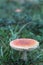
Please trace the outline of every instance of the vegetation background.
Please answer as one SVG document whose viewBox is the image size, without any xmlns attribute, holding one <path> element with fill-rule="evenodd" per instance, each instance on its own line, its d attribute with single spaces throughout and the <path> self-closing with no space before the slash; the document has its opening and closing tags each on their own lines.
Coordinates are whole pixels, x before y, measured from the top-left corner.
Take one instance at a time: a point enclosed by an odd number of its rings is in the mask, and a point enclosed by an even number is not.
<svg viewBox="0 0 43 65">
<path fill-rule="evenodd" d="M 0 65 L 25 65 L 23 60 L 20 60 L 20 58 L 22 54 L 21 52 L 19 56 L 19 51 L 18 51 L 11 49 L 9 45 L 10 41 L 18 38 L 31 38 L 36 40 L 39 41 L 40 45 L 41 46 L 37 49 L 32 51 L 33 52 L 28 52 L 28 60 L 27 65 L 43 65 L 43 0 L 0 0 Z M 19 11 L 20 12 L 17 11 L 18 9 Z"/>
</svg>

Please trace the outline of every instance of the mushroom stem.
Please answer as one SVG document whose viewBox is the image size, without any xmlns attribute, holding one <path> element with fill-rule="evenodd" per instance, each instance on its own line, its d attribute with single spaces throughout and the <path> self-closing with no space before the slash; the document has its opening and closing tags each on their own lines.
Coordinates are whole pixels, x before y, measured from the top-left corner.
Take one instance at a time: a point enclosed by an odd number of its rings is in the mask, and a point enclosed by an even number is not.
<svg viewBox="0 0 43 65">
<path fill-rule="evenodd" d="M 23 52 L 21 59 L 23 59 L 26 63 L 27 61 L 27 51 L 26 50 L 24 51 Z"/>
</svg>

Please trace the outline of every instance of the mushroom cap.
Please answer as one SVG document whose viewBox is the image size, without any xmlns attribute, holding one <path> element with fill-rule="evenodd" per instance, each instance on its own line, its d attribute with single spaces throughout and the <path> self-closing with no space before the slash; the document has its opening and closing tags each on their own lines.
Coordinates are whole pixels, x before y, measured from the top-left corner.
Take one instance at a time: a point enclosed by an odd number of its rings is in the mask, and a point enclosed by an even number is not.
<svg viewBox="0 0 43 65">
<path fill-rule="evenodd" d="M 13 49 L 22 51 L 23 50 L 31 50 L 35 49 L 39 46 L 39 42 L 33 39 L 23 38 L 19 38 L 21 39 L 16 39 L 10 42 L 10 45 Z"/>
<path fill-rule="evenodd" d="M 15 12 L 19 12 L 18 13 L 23 11 L 20 9 L 16 9 Z"/>
</svg>

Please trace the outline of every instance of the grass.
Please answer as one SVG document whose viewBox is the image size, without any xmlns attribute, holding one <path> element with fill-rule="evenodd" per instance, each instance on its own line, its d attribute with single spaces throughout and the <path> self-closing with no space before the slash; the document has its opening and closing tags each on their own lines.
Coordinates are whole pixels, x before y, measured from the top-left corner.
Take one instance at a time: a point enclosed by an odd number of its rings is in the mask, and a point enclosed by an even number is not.
<svg viewBox="0 0 43 65">
<path fill-rule="evenodd" d="M 13 50 L 12 48 L 10 48 L 9 44 L 11 40 L 13 40 L 13 39 L 21 38 L 22 37 L 22 38 L 32 38 L 37 40 L 40 41 L 41 38 L 39 38 L 39 37 L 42 37 L 38 35 L 37 36 L 34 33 L 32 33 L 32 31 L 26 29 L 27 25 L 29 25 L 29 24 L 22 25 L 22 27 L 20 29 L 18 29 L 19 28 L 19 25 L 16 25 L 16 28 L 15 25 L 12 26 L 2 27 L 0 28 L 0 35 L 2 35 L 0 36 L 0 65 L 14 65 L 15 64 L 15 65 L 24 65 L 22 63 L 24 63 L 24 61 L 22 60 L 21 61 L 19 60 L 22 54 L 21 52 L 19 56 L 19 51 Z M 37 49 L 32 51 L 32 52 L 28 52 L 28 62 L 27 62 L 27 65 L 29 64 L 30 65 L 32 64 L 32 65 L 40 65 L 40 64 L 43 64 L 43 48 L 41 47 L 42 46 L 42 44 L 40 44 L 40 48 Z M 29 28 L 30 29 L 30 28 Z M 30 31 L 30 32 L 29 31 Z M 24 33 L 25 32 L 25 33 Z M 38 37 L 38 38 L 37 38 Z"/>
<path fill-rule="evenodd" d="M 39 41 L 40 45 L 38 46 L 40 47 L 35 50 L 28 52 L 27 51 L 28 59 L 28 63 L 27 61 L 26 65 L 43 65 L 43 3 L 38 5 L 32 5 L 28 3 L 23 4 L 25 5 L 20 5 L 14 2 L 9 2 L 11 1 L 7 2 L 4 4 L 0 6 L 0 65 L 25 65 L 24 61 L 22 60 L 20 60 L 20 58 L 22 54 L 22 52 L 17 51 L 13 49 L 9 46 L 10 41 L 18 38 L 31 38 L 36 40 Z M 22 8 L 20 9 L 24 10 L 20 13 L 17 13 L 16 14 L 15 9 L 20 8 Z M 12 24 L 13 21 L 14 24 Z"/>
</svg>

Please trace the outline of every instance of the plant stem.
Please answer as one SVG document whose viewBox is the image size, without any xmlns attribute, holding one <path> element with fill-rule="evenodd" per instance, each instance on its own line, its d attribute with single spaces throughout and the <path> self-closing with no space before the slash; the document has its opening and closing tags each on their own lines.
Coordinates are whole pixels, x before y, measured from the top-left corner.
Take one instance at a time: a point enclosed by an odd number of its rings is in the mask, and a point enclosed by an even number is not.
<svg viewBox="0 0 43 65">
<path fill-rule="evenodd" d="M 28 59 L 27 56 L 27 51 L 26 50 L 24 51 L 23 52 L 21 59 L 23 59 L 26 63 Z"/>
</svg>

